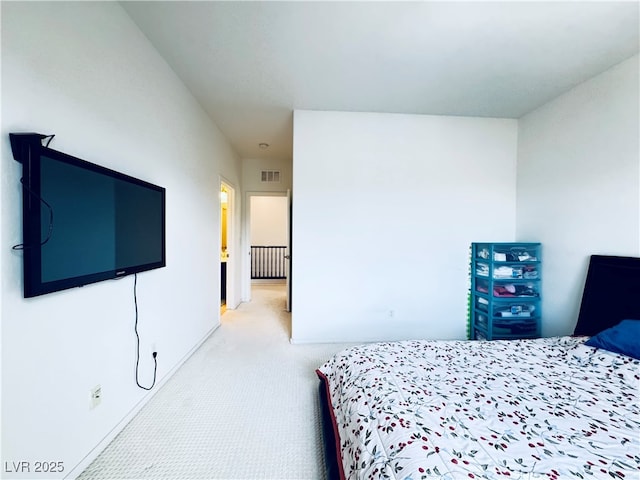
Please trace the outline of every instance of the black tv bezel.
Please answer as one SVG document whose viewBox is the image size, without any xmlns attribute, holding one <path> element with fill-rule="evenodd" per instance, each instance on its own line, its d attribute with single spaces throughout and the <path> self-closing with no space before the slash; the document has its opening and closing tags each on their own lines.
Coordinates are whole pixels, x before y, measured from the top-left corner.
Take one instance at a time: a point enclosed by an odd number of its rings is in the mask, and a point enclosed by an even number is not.
<svg viewBox="0 0 640 480">
<path fill-rule="evenodd" d="M 23 294 L 25 299 L 103 281 L 109 280 L 166 266 L 166 189 L 157 185 L 50 148 L 41 144 L 41 139 L 47 137 L 39 134 L 10 134 L 14 158 L 23 165 L 23 214 Z M 156 191 L 161 194 L 161 216 L 162 220 L 161 261 L 129 266 L 121 268 L 46 282 L 42 282 L 41 261 L 42 240 L 47 236 L 41 227 L 40 172 L 40 158 L 44 155 L 53 160 L 123 181 L 144 188 Z M 53 232 L 55 236 L 55 221 Z"/>
</svg>

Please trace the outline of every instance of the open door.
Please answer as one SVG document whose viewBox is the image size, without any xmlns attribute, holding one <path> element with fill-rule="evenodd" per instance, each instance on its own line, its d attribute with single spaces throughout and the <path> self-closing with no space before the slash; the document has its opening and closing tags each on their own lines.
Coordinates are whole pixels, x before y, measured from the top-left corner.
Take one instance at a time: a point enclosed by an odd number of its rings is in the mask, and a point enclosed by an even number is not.
<svg viewBox="0 0 640 480">
<path fill-rule="evenodd" d="M 237 305 L 234 277 L 234 269 L 235 259 L 234 250 L 235 242 L 234 219 L 235 191 L 233 187 L 228 183 L 221 181 L 220 186 L 220 284 L 221 288 L 220 295 L 221 315 L 228 308 L 234 309 Z"/>
<path fill-rule="evenodd" d="M 220 311 L 222 315 L 226 311 L 227 289 L 227 271 L 228 249 L 228 228 L 229 194 L 228 188 L 225 184 L 221 184 L 220 195 L 220 228 L 221 232 L 220 239 L 220 284 L 221 288 L 220 295 Z"/>
</svg>

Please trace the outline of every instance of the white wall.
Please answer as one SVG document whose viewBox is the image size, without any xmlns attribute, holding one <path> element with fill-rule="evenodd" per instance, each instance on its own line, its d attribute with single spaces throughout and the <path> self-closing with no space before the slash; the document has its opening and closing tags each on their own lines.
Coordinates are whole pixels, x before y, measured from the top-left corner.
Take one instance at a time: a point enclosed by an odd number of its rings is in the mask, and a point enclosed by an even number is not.
<svg viewBox="0 0 640 480">
<path fill-rule="evenodd" d="M 385 340 L 406 338 L 465 339 L 469 249 L 471 241 L 513 241 L 515 234 L 515 193 L 517 138 L 517 121 L 504 119 L 303 111 L 294 112 L 293 208 L 293 283 L 292 342 Z"/>
<path fill-rule="evenodd" d="M 273 246 L 283 246 L 288 244 L 288 204 L 287 197 L 277 196 L 252 196 L 250 202 L 250 211 L 251 241 L 252 245 Z"/>
<path fill-rule="evenodd" d="M 160 383 L 219 323 L 219 273 L 217 268 L 219 245 L 219 174 L 240 186 L 240 164 L 220 132 L 116 2 L 2 2 L 2 189 L 1 316 L 2 340 L 2 462 L 52 460 L 64 462 L 65 472 L 47 477 L 73 476 L 113 437 L 126 419 L 150 397 L 134 383 L 135 350 L 133 292 L 133 278 L 105 282 L 25 300 L 21 291 L 21 255 L 9 247 L 21 242 L 20 165 L 11 158 L 8 132 L 31 131 L 57 134 L 50 147 L 167 187 L 167 267 L 138 275 L 139 330 L 142 340 L 141 383 L 150 384 L 153 364 L 150 360 L 151 342 L 157 345 Z M 89 389 L 101 383 L 104 398 L 97 408 L 89 411 Z"/>
<path fill-rule="evenodd" d="M 576 322 L 590 254 L 636 256 L 640 255 L 640 197 L 639 94 L 638 55 L 586 82 L 520 119 L 517 180 L 517 239 L 534 238 L 543 242 L 543 336 L 571 334 Z"/>
<path fill-rule="evenodd" d="M 243 187 L 246 192 L 285 192 L 292 188 L 292 161 L 289 159 L 243 159 L 242 163 Z M 277 182 L 269 183 L 261 181 L 261 170 L 278 170 L 281 174 L 281 181 Z"/>
</svg>

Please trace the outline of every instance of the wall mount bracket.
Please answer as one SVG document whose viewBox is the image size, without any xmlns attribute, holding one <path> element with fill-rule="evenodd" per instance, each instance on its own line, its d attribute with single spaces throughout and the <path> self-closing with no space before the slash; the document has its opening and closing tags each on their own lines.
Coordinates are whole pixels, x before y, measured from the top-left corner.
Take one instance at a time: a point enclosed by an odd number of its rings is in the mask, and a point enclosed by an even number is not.
<svg viewBox="0 0 640 480">
<path fill-rule="evenodd" d="M 16 161 L 24 164 L 29 157 L 29 150 L 34 146 L 42 147 L 42 140 L 46 138 L 53 137 L 53 135 L 47 135 L 31 132 L 26 132 L 24 133 L 9 133 L 11 147 L 13 156 Z"/>
</svg>

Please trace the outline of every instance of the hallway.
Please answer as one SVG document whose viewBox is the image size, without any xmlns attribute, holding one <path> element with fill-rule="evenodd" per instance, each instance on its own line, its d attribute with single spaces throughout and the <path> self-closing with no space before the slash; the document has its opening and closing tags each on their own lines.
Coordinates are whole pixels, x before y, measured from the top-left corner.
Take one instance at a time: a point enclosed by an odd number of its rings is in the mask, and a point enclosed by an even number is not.
<svg viewBox="0 0 640 480">
<path fill-rule="evenodd" d="M 224 313 L 220 326 L 85 471 L 79 478 L 83 480 L 96 479 L 321 479 L 325 478 L 315 369 L 347 344 L 293 345 L 289 343 L 291 325 L 290 314 L 285 311 L 285 285 L 253 285 L 252 300 Z"/>
</svg>

